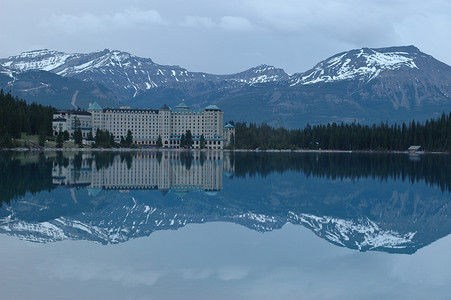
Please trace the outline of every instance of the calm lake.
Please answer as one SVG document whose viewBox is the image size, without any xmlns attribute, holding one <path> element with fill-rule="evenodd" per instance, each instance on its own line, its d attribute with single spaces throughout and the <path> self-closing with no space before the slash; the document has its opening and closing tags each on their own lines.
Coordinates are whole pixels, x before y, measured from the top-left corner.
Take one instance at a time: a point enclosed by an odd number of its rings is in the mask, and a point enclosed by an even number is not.
<svg viewBox="0 0 451 300">
<path fill-rule="evenodd" d="M 132 153 L 30 153 L 0 152 L 0 275 L 1 299 L 450 299 L 451 289 L 451 155 L 437 155 L 321 153 L 258 153 L 198 152 L 190 153 L 149 151 Z"/>
</svg>

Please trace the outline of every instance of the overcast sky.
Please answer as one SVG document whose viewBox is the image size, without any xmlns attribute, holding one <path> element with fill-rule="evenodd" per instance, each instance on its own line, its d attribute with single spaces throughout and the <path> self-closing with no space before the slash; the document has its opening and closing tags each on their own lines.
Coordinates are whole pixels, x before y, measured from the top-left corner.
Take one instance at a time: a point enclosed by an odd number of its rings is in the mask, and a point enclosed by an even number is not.
<svg viewBox="0 0 451 300">
<path fill-rule="evenodd" d="M 191 71 L 201 71 L 218 74 L 236 73 L 260 64 L 267 64 L 282 68 L 289 73 L 303 72 L 311 68 L 318 62 L 339 52 L 362 47 L 382 47 L 413 44 L 425 52 L 446 63 L 451 65 L 451 1 L 447 0 L 264 0 L 133 0 L 126 1 L 104 0 L 22 0 L 6 1 L 1 2 L 0 35 L 0 57 L 15 55 L 28 50 L 47 48 L 60 51 L 85 53 L 105 49 L 116 49 L 152 59 L 159 64 L 181 65 Z"/>
</svg>

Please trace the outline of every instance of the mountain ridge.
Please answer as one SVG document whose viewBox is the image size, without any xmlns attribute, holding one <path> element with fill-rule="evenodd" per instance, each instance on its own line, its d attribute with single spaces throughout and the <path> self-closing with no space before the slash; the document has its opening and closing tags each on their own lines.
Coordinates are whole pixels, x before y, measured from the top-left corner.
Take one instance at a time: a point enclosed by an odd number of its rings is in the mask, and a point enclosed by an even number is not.
<svg viewBox="0 0 451 300">
<path fill-rule="evenodd" d="M 413 64 L 412 67 L 418 68 L 414 63 L 412 58 L 407 58 L 408 54 L 420 54 L 430 57 L 432 56 L 422 53 L 416 46 L 410 45 L 408 46 L 397 46 L 381 48 L 369 48 L 365 47 L 342 52 L 334 55 L 318 63 L 311 69 L 289 75 L 282 69 L 277 67 L 264 64 L 259 65 L 243 71 L 230 74 L 210 74 L 203 72 L 191 72 L 177 65 L 161 65 L 156 63 L 150 58 L 139 57 L 123 51 L 105 49 L 85 54 L 79 53 L 67 53 L 54 50 L 45 49 L 26 51 L 16 56 L 11 56 L 7 58 L 0 58 L 0 66 L 8 68 L 19 72 L 38 69 L 55 73 L 64 76 L 70 76 L 87 71 L 91 72 L 95 69 L 107 66 L 115 66 L 115 62 L 120 65 L 128 66 L 128 60 L 133 59 L 137 60 L 134 67 L 145 64 L 156 67 L 168 67 L 183 70 L 179 75 L 196 74 L 201 74 L 210 78 L 218 79 L 222 77 L 234 80 L 239 80 L 244 75 L 248 75 L 254 73 L 263 73 L 267 70 L 274 70 L 279 73 L 276 77 L 278 82 L 288 80 L 293 86 L 293 81 L 302 76 L 303 78 L 310 77 L 312 72 L 320 67 L 326 62 L 332 62 L 337 63 L 339 58 L 359 52 L 357 58 L 364 56 L 368 62 L 384 67 L 390 66 L 399 67 L 396 60 L 404 57 L 405 61 Z M 40 64 L 32 61 L 24 62 L 27 58 L 37 58 L 43 57 L 39 60 Z M 259 83 L 271 81 L 271 80 L 256 79 L 249 82 L 254 83 Z M 309 81 L 303 80 L 294 84 L 308 84 L 317 83 L 314 81 Z M 177 74 L 171 72 L 170 76 L 177 77 Z M 339 80 L 344 80 L 348 78 L 336 78 Z M 385 58 L 385 64 L 382 62 Z M 151 82 L 147 83 L 152 86 Z"/>
<path fill-rule="evenodd" d="M 292 128 L 310 124 L 357 121 L 364 123 L 395 122 L 427 119 L 451 110 L 450 86 L 451 80 L 451 67 L 422 52 L 413 45 L 381 48 L 362 48 L 338 53 L 318 63 L 310 70 L 290 75 L 280 68 L 263 64 L 235 74 L 217 75 L 199 72 L 191 72 L 179 66 L 159 65 L 149 58 L 142 58 L 123 51 L 106 49 L 86 54 L 71 54 L 50 50 L 36 50 L 0 59 L 0 76 L 4 78 L 0 83 L 3 88 L 14 90 L 15 84 L 14 73 L 23 74 L 35 70 L 47 71 L 65 78 L 71 78 L 85 82 L 95 82 L 111 92 L 117 100 L 106 106 L 117 106 L 118 102 L 135 107 L 159 107 L 163 103 L 174 105 L 183 99 L 194 107 L 201 107 L 207 103 L 219 105 L 228 117 L 236 121 L 266 122 L 272 125 Z"/>
</svg>

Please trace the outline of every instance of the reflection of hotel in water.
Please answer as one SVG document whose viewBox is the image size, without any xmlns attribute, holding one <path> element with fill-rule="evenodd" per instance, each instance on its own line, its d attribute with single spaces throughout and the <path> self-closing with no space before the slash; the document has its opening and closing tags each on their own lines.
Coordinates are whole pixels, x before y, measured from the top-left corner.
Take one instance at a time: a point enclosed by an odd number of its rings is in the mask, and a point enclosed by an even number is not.
<svg viewBox="0 0 451 300">
<path fill-rule="evenodd" d="M 113 160 L 109 162 L 108 167 L 98 168 L 94 159 L 89 155 L 82 155 L 81 168 L 76 169 L 72 159 L 67 167 L 56 164 L 53 169 L 53 183 L 58 185 L 77 186 L 85 186 L 93 191 L 103 189 L 118 189 L 122 190 L 137 189 L 157 189 L 161 191 L 172 191 L 180 193 L 196 190 L 202 190 L 206 192 L 215 192 L 223 189 L 223 173 L 233 173 L 233 169 L 228 155 L 221 152 L 195 152 L 191 154 L 176 152 L 150 152 L 135 154 L 129 157 L 119 155 L 115 155 Z"/>
</svg>

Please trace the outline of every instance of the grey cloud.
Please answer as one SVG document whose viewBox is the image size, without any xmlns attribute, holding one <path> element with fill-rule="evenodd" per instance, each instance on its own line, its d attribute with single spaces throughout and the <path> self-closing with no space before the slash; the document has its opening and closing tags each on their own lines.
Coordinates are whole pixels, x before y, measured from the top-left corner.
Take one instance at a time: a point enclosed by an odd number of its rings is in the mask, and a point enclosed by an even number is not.
<svg viewBox="0 0 451 300">
<path fill-rule="evenodd" d="M 249 31 L 253 31 L 257 28 L 247 19 L 242 17 L 230 16 L 225 16 L 221 18 L 220 27 L 225 30 L 230 31 L 245 32 Z"/>
<path fill-rule="evenodd" d="M 17 22 L 11 14 L 5 14 L 0 21 L 0 38 L 15 37 L 12 41 L 1 46 L 0 57 L 14 55 L 39 45 L 46 48 L 71 52 L 89 52 L 105 48 L 113 48 L 127 51 L 139 56 L 148 57 L 159 63 L 180 65 L 190 70 L 221 74 L 239 72 L 256 65 L 264 63 L 283 68 L 290 73 L 306 71 L 321 60 L 342 51 L 363 47 L 381 47 L 412 44 L 446 63 L 451 64 L 451 42 L 448 37 L 451 29 L 451 2 L 443 0 L 420 1 L 394 0 L 388 1 L 334 0 L 234 0 L 152 1 L 136 0 L 126 3 L 119 1 L 67 1 L 43 0 L 38 3 L 30 2 L 26 4 L 10 1 L 2 5 L 3 11 L 20 11 L 21 22 Z"/>
<path fill-rule="evenodd" d="M 184 22 L 181 23 L 182 26 L 202 28 L 211 29 L 218 29 L 226 31 L 235 32 L 248 32 L 255 31 L 259 29 L 256 25 L 251 23 L 248 19 L 238 16 L 222 16 L 217 21 L 207 17 L 193 16 L 186 16 Z"/>
<path fill-rule="evenodd" d="M 193 27 L 197 27 L 212 28 L 217 26 L 217 24 L 211 19 L 206 17 L 192 16 L 186 16 L 184 22 L 180 25 L 184 26 Z"/>
<path fill-rule="evenodd" d="M 42 27 L 71 33 L 78 32 L 102 32 L 125 28 L 139 27 L 145 25 L 166 25 L 168 21 L 164 21 L 158 12 L 154 10 L 141 10 L 134 8 L 128 8 L 122 11 L 109 14 L 103 14 L 83 13 L 79 15 L 64 14 L 56 15 L 52 15 L 41 23 Z"/>
<path fill-rule="evenodd" d="M 153 286 L 162 275 L 163 274 L 150 270 L 144 270 L 131 266 L 118 266 L 105 263 L 100 263 L 88 262 L 79 260 L 77 261 L 67 259 L 63 259 L 59 261 L 46 261 L 46 264 L 39 264 L 37 267 L 41 275 L 50 278 L 48 279 L 67 280 L 65 279 L 87 281 L 94 280 L 109 280 L 120 284 L 125 287 L 135 287 L 139 285 Z"/>
</svg>

